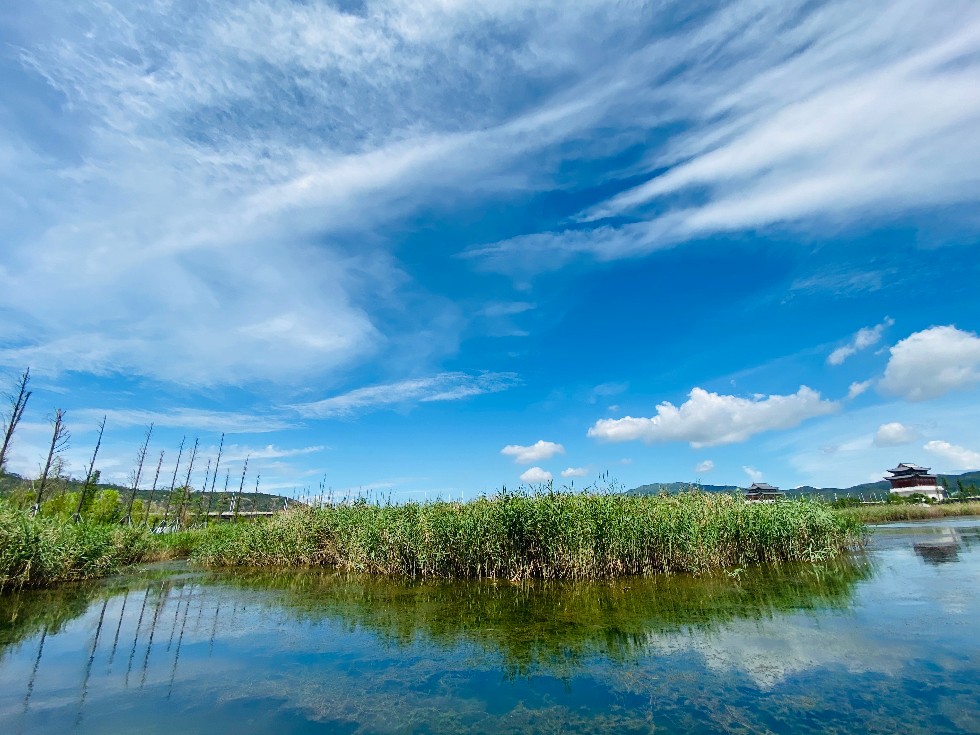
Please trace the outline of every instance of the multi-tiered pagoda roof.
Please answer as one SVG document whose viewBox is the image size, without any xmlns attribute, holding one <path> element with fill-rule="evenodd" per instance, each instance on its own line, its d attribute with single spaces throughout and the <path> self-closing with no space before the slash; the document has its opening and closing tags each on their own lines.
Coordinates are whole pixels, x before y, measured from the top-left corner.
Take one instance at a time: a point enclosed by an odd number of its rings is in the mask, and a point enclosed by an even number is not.
<svg viewBox="0 0 980 735">
<path fill-rule="evenodd" d="M 779 488 L 763 482 L 753 483 L 745 492 L 745 499 L 749 501 L 770 500 L 775 500 L 784 496 L 784 494 Z"/>
<path fill-rule="evenodd" d="M 945 496 L 943 488 L 939 485 L 937 476 L 930 473 L 930 468 L 908 463 L 901 463 L 896 467 L 886 471 L 890 474 L 885 478 L 889 481 L 892 493 L 905 496 L 915 494 L 919 494 L 939 500 Z"/>
<path fill-rule="evenodd" d="M 908 463 L 901 463 L 895 468 L 886 471 L 894 476 L 928 476 L 931 468 L 923 467 Z"/>
</svg>

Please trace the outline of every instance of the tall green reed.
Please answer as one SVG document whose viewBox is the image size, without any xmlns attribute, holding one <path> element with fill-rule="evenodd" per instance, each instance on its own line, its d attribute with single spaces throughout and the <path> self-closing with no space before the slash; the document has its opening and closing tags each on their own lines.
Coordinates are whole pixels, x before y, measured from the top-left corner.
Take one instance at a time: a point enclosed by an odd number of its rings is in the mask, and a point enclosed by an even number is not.
<svg viewBox="0 0 980 735">
<path fill-rule="evenodd" d="M 713 569 L 757 563 L 828 558 L 864 542 L 861 521 L 836 512 L 820 501 L 792 500 L 769 503 L 747 503 L 739 496 L 694 492 L 668 496 L 636 496 L 587 492 L 505 493 L 470 501 L 372 505 L 362 500 L 354 503 L 292 510 L 261 523 L 219 527 L 202 539 L 192 558 L 212 566 L 326 566 L 348 571 L 419 577 L 458 577 L 583 579 L 676 572 L 701 573 Z"/>
</svg>

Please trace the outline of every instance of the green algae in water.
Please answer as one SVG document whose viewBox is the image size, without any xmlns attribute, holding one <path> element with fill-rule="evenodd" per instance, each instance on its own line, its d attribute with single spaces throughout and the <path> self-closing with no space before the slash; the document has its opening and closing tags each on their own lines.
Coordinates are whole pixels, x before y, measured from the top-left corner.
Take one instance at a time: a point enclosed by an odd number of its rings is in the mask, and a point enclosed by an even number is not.
<svg viewBox="0 0 980 735">
<path fill-rule="evenodd" d="M 780 565 L 698 577 L 676 576 L 597 583 L 403 582 L 314 571 L 211 573 L 168 567 L 52 591 L 26 591 L 0 597 L 0 726 L 3 732 L 349 732 L 515 732 L 977 732 L 980 677 L 977 639 L 980 526 L 976 521 L 945 521 L 876 533 L 866 554 L 814 565 Z"/>
</svg>

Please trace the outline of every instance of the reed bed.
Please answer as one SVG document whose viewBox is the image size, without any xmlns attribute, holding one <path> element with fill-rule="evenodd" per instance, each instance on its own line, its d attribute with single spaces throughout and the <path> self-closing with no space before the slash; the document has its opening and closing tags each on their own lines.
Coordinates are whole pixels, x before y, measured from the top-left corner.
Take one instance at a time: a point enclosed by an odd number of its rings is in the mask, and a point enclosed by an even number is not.
<svg viewBox="0 0 980 735">
<path fill-rule="evenodd" d="M 886 504 L 858 506 L 844 509 L 840 512 L 858 520 L 863 523 L 882 523 L 913 520 L 924 520 L 947 517 L 960 516 L 973 516 L 980 515 L 980 501 L 968 501 L 931 504 L 890 503 Z"/>
<path fill-rule="evenodd" d="M 0 589 L 47 586 L 63 582 L 103 577 L 126 565 L 142 561 L 151 545 L 150 534 L 144 530 L 113 525 L 80 524 L 68 523 L 42 517 L 31 518 L 26 512 L 0 504 Z"/>
<path fill-rule="evenodd" d="M 741 496 L 694 492 L 668 496 L 634 496 L 614 494 L 555 492 L 532 494 L 506 492 L 470 501 L 373 505 L 364 501 L 321 508 L 293 509 L 260 523 L 215 527 L 199 542 L 191 558 L 208 566 L 298 566 L 328 567 L 350 572 L 429 578 L 586 579 L 679 572 L 698 573 L 756 563 L 830 558 L 865 541 L 861 521 L 812 500 L 789 500 L 770 503 L 745 503 Z"/>
</svg>

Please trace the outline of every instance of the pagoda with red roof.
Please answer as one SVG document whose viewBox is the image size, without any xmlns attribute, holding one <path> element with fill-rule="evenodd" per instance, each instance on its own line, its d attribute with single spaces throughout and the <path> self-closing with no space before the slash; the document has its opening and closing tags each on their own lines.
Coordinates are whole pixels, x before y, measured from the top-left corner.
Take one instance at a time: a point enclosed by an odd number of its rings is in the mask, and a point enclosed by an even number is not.
<svg viewBox="0 0 980 735">
<path fill-rule="evenodd" d="M 891 485 L 890 493 L 905 497 L 915 494 L 920 494 L 936 500 L 943 500 L 946 496 L 944 488 L 939 484 L 937 475 L 930 474 L 930 468 L 907 463 L 901 463 L 895 468 L 888 470 L 889 476 L 885 477 Z"/>
</svg>

